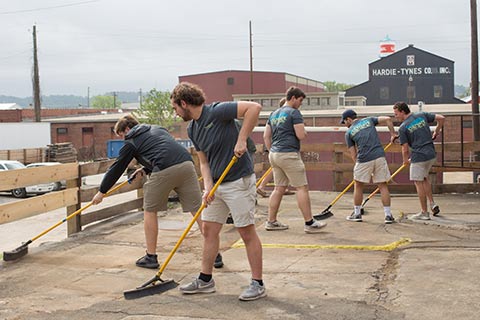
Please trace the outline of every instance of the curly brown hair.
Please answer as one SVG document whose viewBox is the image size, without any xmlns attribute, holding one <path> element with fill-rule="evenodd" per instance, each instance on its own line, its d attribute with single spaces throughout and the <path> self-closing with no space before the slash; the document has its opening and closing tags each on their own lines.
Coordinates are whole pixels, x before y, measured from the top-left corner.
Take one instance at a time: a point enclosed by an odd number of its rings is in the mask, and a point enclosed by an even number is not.
<svg viewBox="0 0 480 320">
<path fill-rule="evenodd" d="M 198 85 L 186 82 L 182 82 L 176 86 L 171 93 L 170 98 L 176 105 L 181 105 L 181 101 L 185 101 L 188 105 L 199 106 L 205 104 L 205 95 L 202 89 Z"/>
</svg>

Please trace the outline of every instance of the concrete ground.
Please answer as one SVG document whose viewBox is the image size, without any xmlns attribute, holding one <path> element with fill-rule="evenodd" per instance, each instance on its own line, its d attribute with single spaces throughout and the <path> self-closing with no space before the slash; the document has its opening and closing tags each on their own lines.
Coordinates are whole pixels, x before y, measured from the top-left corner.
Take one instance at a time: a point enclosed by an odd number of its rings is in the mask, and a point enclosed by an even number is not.
<svg viewBox="0 0 480 320">
<path fill-rule="evenodd" d="M 14 262 L 0 262 L 0 319 L 195 319 L 477 319 L 479 314 L 480 286 L 480 199 L 478 194 L 456 194 L 435 196 L 441 208 L 441 215 L 428 222 L 417 222 L 399 218 L 419 210 L 417 196 L 396 195 L 392 196 L 392 210 L 398 222 L 391 225 L 383 224 L 383 213 L 378 196 L 368 202 L 363 223 L 348 222 L 344 218 L 351 213 L 352 194 L 347 193 L 332 208 L 334 216 L 326 220 L 328 224 L 321 234 L 304 234 L 301 216 L 296 205 L 295 196 L 285 196 L 278 219 L 291 226 L 287 231 L 264 231 L 268 199 L 258 199 L 257 214 L 257 230 L 264 246 L 264 279 L 268 294 L 266 298 L 250 302 L 240 302 L 237 297 L 250 281 L 249 267 L 237 233 L 231 225 L 225 225 L 220 236 L 225 267 L 213 270 L 218 292 L 211 294 L 184 296 L 176 288 L 163 293 L 133 300 L 124 300 L 123 291 L 133 289 L 153 277 L 157 271 L 137 268 L 133 262 L 144 253 L 144 236 L 141 212 L 124 213 L 116 218 L 88 227 L 78 235 L 61 241 L 51 241 L 32 247 L 26 256 Z M 194 227 L 163 273 L 162 279 L 172 279 L 183 284 L 197 276 L 200 268 L 202 240 L 200 232 Z M 159 216 L 159 260 L 165 259 L 192 217 L 173 207 L 166 216 Z M 338 193 L 311 192 L 313 207 L 317 213 L 325 208 Z M 2 234 L 23 234 L 25 241 L 36 234 L 27 234 L 28 228 L 10 224 L 0 228 Z"/>
</svg>

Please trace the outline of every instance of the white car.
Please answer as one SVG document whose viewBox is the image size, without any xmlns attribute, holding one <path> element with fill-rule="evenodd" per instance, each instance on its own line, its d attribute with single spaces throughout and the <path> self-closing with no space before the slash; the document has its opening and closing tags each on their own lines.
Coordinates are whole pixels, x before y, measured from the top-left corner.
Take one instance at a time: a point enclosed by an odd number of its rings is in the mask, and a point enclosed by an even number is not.
<svg viewBox="0 0 480 320">
<path fill-rule="evenodd" d="M 14 197 L 19 198 L 25 198 L 29 194 L 41 194 L 53 191 L 55 187 L 55 183 L 47 183 L 45 184 L 41 184 L 30 186 L 14 189 L 10 191 Z M 0 160 L 0 171 L 11 170 L 26 168 L 26 166 L 18 161 L 12 160 Z"/>
<path fill-rule="evenodd" d="M 27 168 L 38 167 L 46 166 L 57 165 L 62 164 L 59 162 L 39 162 L 37 163 L 33 163 L 26 165 Z M 55 185 L 54 190 L 55 191 L 66 188 L 66 180 L 62 180 L 62 181 L 55 182 L 54 185 Z"/>
</svg>

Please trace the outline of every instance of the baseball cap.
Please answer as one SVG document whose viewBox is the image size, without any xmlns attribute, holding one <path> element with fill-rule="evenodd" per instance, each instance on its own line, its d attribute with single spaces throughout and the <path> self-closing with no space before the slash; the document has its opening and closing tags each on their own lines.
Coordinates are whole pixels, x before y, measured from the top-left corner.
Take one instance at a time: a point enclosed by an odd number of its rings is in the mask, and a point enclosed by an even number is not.
<svg viewBox="0 0 480 320">
<path fill-rule="evenodd" d="M 356 112 L 354 110 L 348 109 L 342 113 L 342 117 L 340 123 L 343 124 L 345 123 L 346 118 L 350 118 L 355 119 L 357 116 Z"/>
</svg>

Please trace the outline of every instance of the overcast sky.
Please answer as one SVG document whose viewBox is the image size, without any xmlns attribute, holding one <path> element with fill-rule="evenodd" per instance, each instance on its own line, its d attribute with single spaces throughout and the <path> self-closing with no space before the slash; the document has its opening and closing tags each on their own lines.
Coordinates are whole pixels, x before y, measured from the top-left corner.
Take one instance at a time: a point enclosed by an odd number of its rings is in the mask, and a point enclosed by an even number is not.
<svg viewBox="0 0 480 320">
<path fill-rule="evenodd" d="M 170 90 L 178 81 L 178 76 L 183 75 L 224 70 L 249 70 L 249 21 L 252 20 L 254 70 L 285 72 L 317 80 L 357 84 L 368 80 L 368 64 L 378 59 L 380 41 L 387 35 L 396 42 L 397 51 L 413 43 L 418 48 L 455 61 L 455 84 L 468 85 L 470 77 L 470 0 L 254 0 L 180 0 L 24 0 L 20 1 L 0 0 L 0 95 L 29 96 L 32 91 L 31 79 L 32 57 L 32 25 L 37 25 L 41 90 L 43 95 L 62 94 L 86 95 L 89 86 L 91 96 L 113 91 Z"/>
</svg>

